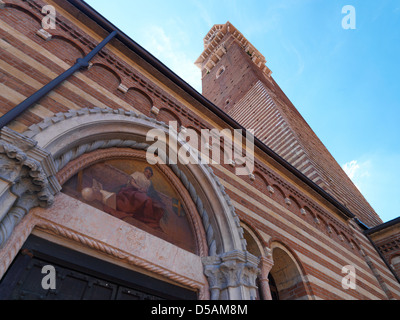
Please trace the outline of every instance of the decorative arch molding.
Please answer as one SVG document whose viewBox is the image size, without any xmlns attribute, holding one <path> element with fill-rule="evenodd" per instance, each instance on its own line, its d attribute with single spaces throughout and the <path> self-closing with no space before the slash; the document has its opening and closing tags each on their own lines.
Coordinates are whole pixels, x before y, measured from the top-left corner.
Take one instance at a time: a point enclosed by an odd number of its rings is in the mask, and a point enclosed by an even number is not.
<svg viewBox="0 0 400 320">
<path fill-rule="evenodd" d="M 55 195 L 62 189 L 56 177 L 72 161 L 90 152 L 101 150 L 107 151 L 111 148 L 125 148 L 146 151 L 149 145 L 146 141 L 147 132 L 153 129 L 161 130 L 165 135 L 159 139 L 167 145 L 171 138 L 177 137 L 177 133 L 172 132 L 170 127 L 163 123 L 132 111 L 94 108 L 86 109 L 72 110 L 66 113 L 59 113 L 52 117 L 32 126 L 23 134 L 19 134 L 6 127 L 1 130 L 1 140 L 16 144 L 21 143 L 29 143 L 28 149 L 33 149 L 35 154 L 40 153 L 45 159 L 44 172 L 49 181 L 48 185 L 52 186 L 52 194 Z M 258 258 L 247 252 L 246 245 L 239 219 L 231 202 L 221 183 L 210 167 L 198 161 L 193 164 L 170 164 L 166 158 L 164 161 L 186 189 L 197 209 L 205 232 L 208 249 L 208 256 L 201 258 L 204 273 L 210 285 L 211 299 L 255 299 Z M 30 201 L 31 205 L 21 212 L 19 221 L 9 228 L 11 240 L 5 239 L 6 247 L 14 246 L 13 240 L 14 236 L 13 230 L 23 223 L 23 217 L 37 207 L 36 202 Z M 43 212 L 52 211 L 51 206 L 58 206 L 57 202 L 46 204 L 51 207 Z M 177 139 L 178 148 L 184 146 L 185 142 Z M 4 250 L 0 249 L 0 255 L 7 254 Z M 35 198 L 41 196 L 34 194 Z"/>
<path fill-rule="evenodd" d="M 61 170 L 67 163 L 85 153 L 100 149 L 115 148 L 132 148 L 146 151 L 149 145 L 146 141 L 147 132 L 152 129 L 160 129 L 168 136 L 170 128 L 165 124 L 149 117 L 121 109 L 117 110 L 96 108 L 92 109 L 71 110 L 66 113 L 59 113 L 54 117 L 45 119 L 42 123 L 30 127 L 24 134 L 38 142 L 38 146 L 45 149 L 53 155 L 57 172 Z M 219 254 L 233 250 L 246 250 L 246 246 L 238 217 L 231 202 L 222 185 L 209 166 L 200 163 L 198 164 L 181 166 L 176 164 L 168 164 L 189 191 L 203 220 L 203 224 L 207 234 L 210 255 Z M 196 190 L 201 190 L 197 196 Z M 214 234 L 215 229 L 220 234 Z"/>
<path fill-rule="evenodd" d="M 54 176 L 56 172 L 51 154 L 42 149 L 37 147 L 37 142 L 22 135 L 5 126 L 0 132 L 0 200 L 2 204 L 0 207 L 0 251 L 12 234 L 15 228 L 29 211 L 31 209 L 35 207 L 48 207 L 52 205 L 54 200 L 54 195 L 60 191 L 61 187 Z"/>
<path fill-rule="evenodd" d="M 186 188 L 196 206 L 202 221 L 206 236 L 209 256 L 202 259 L 205 274 L 210 284 L 211 299 L 251 299 L 255 297 L 258 258 L 246 251 L 246 245 L 239 219 L 229 198 L 218 178 L 209 166 L 201 163 L 183 165 L 179 164 L 169 164 L 167 158 L 166 163 Z M 145 138 L 149 130 L 156 129 L 161 130 L 165 135 L 161 140 L 167 145 L 172 129 L 164 123 L 132 111 L 94 108 L 90 109 L 85 108 L 77 111 L 71 110 L 66 113 L 60 113 L 37 124 L 32 126 L 25 132 L 25 136 L 35 140 L 39 146 L 53 155 L 57 173 L 61 170 L 70 162 L 86 153 L 101 149 L 118 148 L 129 148 L 146 151 L 149 145 Z M 177 140 L 178 148 L 186 142 Z"/>
<path fill-rule="evenodd" d="M 267 256 L 266 251 L 268 249 L 265 245 L 264 241 L 263 241 L 261 236 L 258 233 L 256 229 L 247 222 L 245 222 L 241 221 L 241 225 L 245 232 L 251 239 L 251 240 L 255 246 L 255 251 L 257 251 L 259 257 L 260 256 Z"/>
<path fill-rule="evenodd" d="M 258 251 L 259 260 L 258 269 L 258 276 L 257 274 L 258 286 L 259 298 L 263 300 L 272 300 L 272 297 L 270 283 L 270 272 L 275 262 L 272 259 L 272 252 L 267 243 L 259 233 L 255 227 L 250 224 L 252 223 L 242 221 L 241 224 L 244 230 L 246 236 L 251 238 L 250 240 L 253 244 L 253 248 L 251 248 L 251 244 L 249 251 L 253 249 L 253 254 Z M 254 250 L 254 243 L 258 248 Z"/>
</svg>

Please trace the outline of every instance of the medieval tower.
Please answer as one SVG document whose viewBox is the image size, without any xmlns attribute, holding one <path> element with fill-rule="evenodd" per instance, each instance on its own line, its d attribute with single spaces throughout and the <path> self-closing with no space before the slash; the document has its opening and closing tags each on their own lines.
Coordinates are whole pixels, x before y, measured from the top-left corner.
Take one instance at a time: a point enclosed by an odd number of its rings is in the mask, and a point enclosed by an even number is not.
<svg viewBox="0 0 400 320">
<path fill-rule="evenodd" d="M 88 300 L 151 300 L 161 308 L 160 300 L 400 300 L 400 218 L 384 223 L 360 193 L 275 81 L 263 55 L 230 23 L 215 25 L 204 38 L 204 50 L 195 63 L 201 70 L 203 89 L 202 95 L 85 2 L 80 0 L 0 0 L 0 300 Z M 230 132 L 245 129 L 254 130 L 254 171 L 238 175 L 239 161 L 207 163 L 150 163 L 147 157 L 152 146 L 147 133 L 157 131 L 166 148 L 187 150 L 186 139 L 176 139 L 176 133 L 211 131 Z M 45 6 L 57 13 L 54 29 L 43 30 L 42 22 L 46 15 Z M 210 144 L 205 150 L 225 151 L 225 146 Z M 352 272 L 351 285 L 345 283 L 347 271 Z M 198 160 L 198 155 L 189 153 L 190 160 Z M 171 122 L 178 125 L 171 131 Z"/>
<path fill-rule="evenodd" d="M 204 51 L 196 61 L 196 65 L 201 68 L 202 74 L 203 95 L 220 108 L 245 128 L 254 130 L 255 137 L 259 139 L 266 145 L 324 190 L 335 198 L 341 199 L 342 204 L 350 209 L 362 222 L 371 227 L 381 223 L 381 220 L 335 160 L 271 76 L 272 72 L 266 65 L 266 58 L 228 21 L 226 24 L 214 25 L 204 39 Z"/>
</svg>

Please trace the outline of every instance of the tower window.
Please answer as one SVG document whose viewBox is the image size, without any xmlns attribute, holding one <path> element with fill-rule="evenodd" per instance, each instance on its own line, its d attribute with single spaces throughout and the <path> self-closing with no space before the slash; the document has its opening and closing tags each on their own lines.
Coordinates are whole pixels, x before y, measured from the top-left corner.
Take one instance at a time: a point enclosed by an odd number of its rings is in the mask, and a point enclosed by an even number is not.
<svg viewBox="0 0 400 320">
<path fill-rule="evenodd" d="M 217 71 L 216 78 L 219 78 L 224 71 L 225 71 L 225 67 L 223 66 Z"/>
</svg>

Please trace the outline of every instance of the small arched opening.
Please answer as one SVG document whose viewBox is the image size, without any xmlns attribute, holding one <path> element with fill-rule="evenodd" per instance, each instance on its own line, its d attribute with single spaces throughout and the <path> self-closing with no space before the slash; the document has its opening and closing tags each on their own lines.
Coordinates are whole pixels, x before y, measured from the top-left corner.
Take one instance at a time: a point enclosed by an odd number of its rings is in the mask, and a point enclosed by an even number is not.
<svg viewBox="0 0 400 320">
<path fill-rule="evenodd" d="M 284 300 L 299 300 L 308 299 L 308 297 L 301 270 L 295 258 L 288 249 L 281 245 L 275 245 L 272 250 L 272 256 L 274 264 L 270 272 L 270 279 L 271 287 L 275 288 L 273 293 L 271 289 L 271 293 L 275 299 Z"/>
<path fill-rule="evenodd" d="M 244 231 L 243 235 L 246 241 L 247 245 L 247 250 L 252 254 L 260 259 L 259 268 L 259 272 L 256 280 L 256 284 L 258 288 L 257 293 L 257 299 L 262 300 L 279 300 L 279 296 L 275 281 L 275 280 L 269 271 L 273 264 L 273 262 L 270 258 L 268 253 L 269 249 L 265 249 L 261 242 L 260 238 L 250 227 L 243 223 L 241 225 Z"/>
</svg>

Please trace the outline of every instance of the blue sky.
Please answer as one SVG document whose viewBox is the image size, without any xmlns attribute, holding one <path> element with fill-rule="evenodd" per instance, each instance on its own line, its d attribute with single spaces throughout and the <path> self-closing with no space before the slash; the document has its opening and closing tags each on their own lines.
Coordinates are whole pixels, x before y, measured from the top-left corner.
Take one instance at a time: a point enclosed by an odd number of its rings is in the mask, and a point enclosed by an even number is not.
<svg viewBox="0 0 400 320">
<path fill-rule="evenodd" d="M 400 0 L 258 0 L 237 1 L 233 0 L 171 0 L 167 1 L 105 0 L 85 0 L 91 6 L 166 65 L 194 88 L 201 92 L 200 70 L 193 64 L 203 50 L 203 38 L 212 26 L 230 21 L 266 58 L 273 77 L 335 158 L 348 174 L 384 222 L 400 216 L 400 172 L 397 168 L 400 162 Z M 342 9 L 346 4 L 355 7 L 356 29 L 342 29 L 342 20 L 347 15 L 342 13 Z"/>
</svg>

